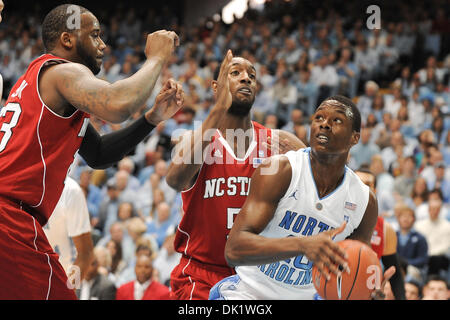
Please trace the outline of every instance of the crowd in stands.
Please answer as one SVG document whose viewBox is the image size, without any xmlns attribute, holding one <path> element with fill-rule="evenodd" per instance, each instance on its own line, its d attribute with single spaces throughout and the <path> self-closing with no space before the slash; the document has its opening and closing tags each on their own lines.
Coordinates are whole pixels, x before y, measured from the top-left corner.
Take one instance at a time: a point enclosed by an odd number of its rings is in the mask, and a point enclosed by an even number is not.
<svg viewBox="0 0 450 320">
<path fill-rule="evenodd" d="M 163 28 L 173 30 L 180 36 L 180 45 L 162 72 L 151 98 L 133 118 L 137 118 L 150 107 L 165 80 L 173 78 L 182 83 L 186 94 L 185 107 L 173 118 L 158 126 L 131 154 L 109 169 L 92 171 L 80 156 L 76 158 L 70 174 L 79 182 L 87 198 L 100 272 L 118 287 L 136 277 L 133 267 L 143 251 L 153 259 L 154 277 L 168 286 L 172 268 L 178 263 L 179 255 L 173 248 L 174 233 L 182 216 L 181 195 L 170 187 L 165 180 L 175 138 L 184 130 L 194 129 L 207 115 L 214 102 L 211 80 L 227 49 L 251 61 L 257 70 L 258 91 L 252 111 L 253 118 L 268 127 L 285 129 L 295 134 L 308 145 L 309 119 L 317 106 L 325 97 L 335 94 L 346 95 L 355 101 L 362 115 L 361 140 L 352 150 L 348 165 L 352 170 L 367 165 L 376 176 L 379 213 L 398 230 L 398 252 L 405 264 L 405 277 L 413 292 L 417 286 L 419 294 L 432 277 L 440 277 L 449 284 L 450 227 L 450 7 L 446 1 L 422 2 L 418 1 L 398 2 L 397 7 L 382 10 L 381 29 L 370 30 L 366 26 L 366 7 L 325 0 L 321 5 L 299 1 L 269 1 L 263 10 L 248 10 L 244 17 L 229 25 L 208 18 L 200 25 L 188 28 L 166 7 L 162 10 L 127 8 L 108 8 L 108 15 L 92 7 L 101 22 L 102 37 L 107 45 L 99 78 L 112 82 L 131 76 L 144 61 L 145 34 Z M 0 72 L 4 80 L 3 105 L 11 87 L 36 57 L 44 53 L 40 33 L 41 15 L 21 16 L 6 12 L 7 16 L 0 27 Z M 111 124 L 92 116 L 90 121 L 100 133 L 108 133 L 128 124 Z"/>
</svg>

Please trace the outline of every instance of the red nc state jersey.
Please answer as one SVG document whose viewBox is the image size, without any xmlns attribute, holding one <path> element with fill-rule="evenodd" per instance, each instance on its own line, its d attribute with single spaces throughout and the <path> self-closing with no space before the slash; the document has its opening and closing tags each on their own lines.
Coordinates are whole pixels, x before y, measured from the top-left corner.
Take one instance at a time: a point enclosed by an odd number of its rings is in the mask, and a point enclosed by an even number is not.
<svg viewBox="0 0 450 320">
<path fill-rule="evenodd" d="M 379 259 L 382 257 L 384 250 L 384 243 L 385 241 L 384 236 L 385 238 L 384 218 L 380 216 L 378 216 L 377 221 L 371 240 L 371 246 L 377 255 Z"/>
<path fill-rule="evenodd" d="M 58 201 L 64 186 L 64 181 L 75 154 L 79 148 L 89 121 L 89 115 L 78 110 L 68 117 L 63 117 L 55 113 L 45 105 L 40 96 L 38 89 L 38 79 L 40 70 L 44 65 L 69 62 L 58 57 L 49 54 L 45 54 L 34 60 L 12 89 L 4 107 L 0 111 L 0 195 L 17 201 L 21 201 L 33 209 L 37 219 L 41 225 L 46 223 Z"/>
<path fill-rule="evenodd" d="M 249 192 L 252 174 L 265 157 L 270 157 L 270 152 L 263 144 L 271 134 L 271 130 L 253 121 L 253 137 L 244 159 L 237 159 L 233 151 L 218 129 L 211 143 L 207 148 L 205 158 L 195 183 L 191 188 L 182 192 L 183 209 L 184 215 L 178 227 L 174 244 L 176 251 L 203 263 L 228 267 L 224 255 L 225 244 L 230 230 L 236 217 L 245 201 Z"/>
</svg>

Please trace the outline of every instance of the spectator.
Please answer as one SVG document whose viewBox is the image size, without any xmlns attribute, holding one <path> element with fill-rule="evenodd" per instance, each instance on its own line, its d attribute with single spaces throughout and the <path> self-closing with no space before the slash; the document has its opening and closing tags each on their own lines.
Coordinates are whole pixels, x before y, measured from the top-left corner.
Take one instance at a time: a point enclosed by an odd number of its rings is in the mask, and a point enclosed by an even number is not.
<svg viewBox="0 0 450 320">
<path fill-rule="evenodd" d="M 419 176 L 416 180 L 414 184 L 413 189 L 411 196 L 410 202 L 409 202 L 414 209 L 418 208 L 421 205 L 427 202 L 428 200 L 429 193 L 426 181 L 424 178 Z M 409 198 L 404 200 L 409 201 Z"/>
<path fill-rule="evenodd" d="M 135 268 L 136 280 L 126 283 L 118 288 L 117 291 L 116 300 L 169 300 L 169 288 L 152 279 L 153 271 L 153 261 L 148 255 L 141 255 L 137 258 Z"/>
<path fill-rule="evenodd" d="M 88 168 L 86 168 L 81 172 L 79 180 L 79 184 L 83 191 L 86 197 L 88 209 L 90 216 L 94 217 L 98 217 L 98 212 L 102 199 L 102 194 L 100 188 L 99 188 L 91 182 L 92 170 Z"/>
<path fill-rule="evenodd" d="M 275 103 L 272 94 L 271 90 L 266 89 L 261 81 L 257 81 L 257 85 L 255 99 L 252 110 L 253 115 L 256 121 L 262 122 L 262 120 L 267 113 L 275 110 Z"/>
<path fill-rule="evenodd" d="M 316 106 L 318 94 L 318 88 L 317 84 L 312 81 L 311 76 L 311 72 L 307 69 L 300 69 L 298 73 L 298 79 L 296 83 L 298 98 L 297 103 L 300 109 L 305 112 L 307 116 L 311 116 L 314 113 Z"/>
<path fill-rule="evenodd" d="M 448 290 L 449 290 L 448 283 L 442 278 L 438 276 L 431 276 L 427 281 L 423 288 L 423 296 L 422 300 L 447 300 L 449 299 L 449 295 Z"/>
<path fill-rule="evenodd" d="M 136 240 L 136 245 L 135 254 L 131 260 L 129 261 L 127 266 L 122 272 L 116 280 L 116 287 L 119 287 L 128 282 L 132 281 L 136 279 L 135 268 L 137 256 L 138 257 L 142 255 L 146 255 L 152 259 L 156 257 L 158 251 L 154 251 L 152 241 L 147 237 L 141 237 Z"/>
<path fill-rule="evenodd" d="M 315 65 L 311 71 L 311 79 L 314 84 L 318 87 L 318 95 L 316 103 L 318 105 L 326 98 L 333 95 L 337 91 L 337 87 L 339 83 L 339 78 L 335 68 L 330 62 L 330 57 L 326 55 L 321 55 L 317 60 Z"/>
<path fill-rule="evenodd" d="M 155 238 L 158 244 L 158 246 L 160 249 L 166 237 L 168 229 L 174 225 L 170 216 L 170 206 L 165 202 L 163 202 L 158 205 L 157 210 L 157 219 L 147 223 L 147 233 Z"/>
<path fill-rule="evenodd" d="M 379 89 L 379 87 L 377 83 L 371 80 L 365 83 L 364 92 L 364 94 L 359 97 L 357 104 L 357 106 L 361 114 L 362 119 L 365 120 L 370 113 L 373 107 L 373 104 L 374 100 L 378 93 Z M 383 108 L 384 106 L 384 100 L 383 102 Z"/>
<path fill-rule="evenodd" d="M 178 265 L 181 255 L 181 254 L 175 251 L 173 242 L 175 238 L 175 232 L 169 233 L 167 237 L 166 237 L 162 246 L 158 253 L 157 257 L 153 264 L 155 269 L 159 271 L 160 282 L 166 286 L 170 286 L 170 275 L 174 267 Z"/>
<path fill-rule="evenodd" d="M 119 199 L 120 191 L 117 187 L 115 183 L 109 181 L 106 185 L 106 195 L 103 199 L 100 205 L 98 213 L 98 217 L 94 217 L 93 220 L 92 225 L 97 229 L 103 234 L 108 234 L 111 225 L 117 218 L 117 212 L 119 203 Z"/>
<path fill-rule="evenodd" d="M 80 290 L 77 290 L 77 297 L 81 300 L 114 300 L 116 293 L 116 288 L 114 284 L 106 275 L 99 273 L 98 266 L 99 268 L 98 256 L 100 251 L 96 248 L 94 251 L 94 258 L 89 268 L 86 273 L 85 279 L 82 281 Z"/>
<path fill-rule="evenodd" d="M 421 300 L 422 298 L 422 289 L 420 283 L 414 280 L 410 280 L 406 282 L 405 283 L 405 291 L 406 299 L 409 300 Z"/>
<path fill-rule="evenodd" d="M 364 83 L 369 80 L 376 78 L 378 72 L 376 68 L 379 63 L 379 59 L 378 52 L 374 49 L 368 47 L 366 39 L 363 37 L 358 37 L 357 42 L 355 53 L 355 62 L 357 66 L 360 71 L 360 80 Z"/>
<path fill-rule="evenodd" d="M 415 214 L 413 209 L 405 205 L 399 205 L 396 211 L 396 217 L 398 222 L 399 228 L 397 232 L 398 243 L 397 244 L 397 251 L 400 257 L 402 257 L 407 263 L 409 268 L 412 266 L 418 269 L 419 272 L 423 271 L 427 264 L 428 260 L 428 245 L 424 236 L 420 233 L 413 229 L 415 222 Z"/>
<path fill-rule="evenodd" d="M 123 271 L 127 264 L 123 259 L 122 250 L 122 246 L 120 242 L 117 242 L 113 240 L 111 240 L 105 245 L 108 250 L 111 256 L 111 264 L 110 271 L 111 279 L 116 279 L 119 274 Z"/>
<path fill-rule="evenodd" d="M 352 148 L 350 152 L 351 158 L 351 162 L 349 163 L 351 168 L 355 169 L 359 168 L 363 164 L 370 164 L 371 160 L 373 156 L 380 153 L 380 149 L 375 143 L 371 142 L 371 138 L 372 130 L 373 129 L 365 127 L 361 129 L 361 137 L 359 143 Z"/>
<path fill-rule="evenodd" d="M 402 162 L 400 169 L 400 175 L 394 178 L 394 186 L 393 191 L 399 195 L 403 198 L 407 198 L 411 195 L 414 184 L 417 177 L 414 158 L 411 156 L 405 158 Z"/>
<path fill-rule="evenodd" d="M 129 235 L 127 234 L 124 226 L 122 222 L 118 221 L 112 223 L 110 227 L 109 233 L 103 237 L 97 242 L 96 247 L 105 247 L 109 240 L 113 240 L 122 244 L 123 257 L 125 261 L 129 261 L 134 254 L 133 247 L 134 247 L 133 242 Z"/>
<path fill-rule="evenodd" d="M 358 68 L 355 63 L 351 62 L 352 53 L 350 48 L 343 48 L 340 53 L 339 61 L 336 64 L 336 71 L 339 77 L 339 86 L 338 93 L 344 95 L 348 96 L 352 98 L 356 96 L 357 92 L 357 88 L 359 77 L 359 72 Z"/>
<path fill-rule="evenodd" d="M 280 122 L 280 127 L 287 123 L 289 114 L 291 109 L 293 108 L 297 101 L 297 90 L 295 86 L 290 83 L 291 73 L 286 70 L 272 88 L 271 93 L 272 98 L 275 103 L 275 113 L 278 118 Z"/>
<path fill-rule="evenodd" d="M 416 222 L 414 226 L 416 230 L 424 235 L 428 244 L 428 253 L 429 257 L 428 268 L 428 274 L 439 274 L 442 272 L 447 276 L 449 265 L 448 255 L 450 254 L 450 222 L 443 218 L 438 217 L 442 206 L 442 201 L 433 199 L 429 201 L 428 210 L 429 217 L 425 219 Z"/>
<path fill-rule="evenodd" d="M 428 200 L 416 208 L 416 216 L 418 221 L 426 219 L 429 217 L 429 202 L 431 201 L 435 201 L 441 203 L 443 202 L 443 197 L 442 192 L 438 189 L 433 189 L 428 192 Z M 439 218 L 450 220 L 448 209 L 445 205 L 442 205 L 438 214 Z"/>
<path fill-rule="evenodd" d="M 380 68 L 380 72 L 383 77 L 387 77 L 388 80 L 392 80 L 392 76 L 396 74 L 399 70 L 396 70 L 397 64 L 399 57 L 399 53 L 398 49 L 394 44 L 394 38 L 393 34 L 389 33 L 385 39 L 385 44 L 380 45 L 378 50 L 380 62 L 381 64 Z"/>
</svg>

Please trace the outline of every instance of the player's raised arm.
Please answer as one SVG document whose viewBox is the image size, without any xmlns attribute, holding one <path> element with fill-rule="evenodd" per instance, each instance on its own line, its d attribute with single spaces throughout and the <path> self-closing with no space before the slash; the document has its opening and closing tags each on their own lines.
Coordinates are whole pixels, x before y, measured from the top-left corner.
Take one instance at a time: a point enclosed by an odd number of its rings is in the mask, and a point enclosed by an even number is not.
<svg viewBox="0 0 450 320">
<path fill-rule="evenodd" d="M 174 155 L 166 177 L 167 183 L 173 188 L 179 191 L 186 189 L 192 186 L 196 176 L 203 162 L 203 152 L 210 142 L 215 131 L 219 126 L 221 120 L 224 116 L 231 105 L 232 99 L 229 87 L 228 77 L 231 61 L 233 57 L 232 53 L 229 49 L 222 63 L 217 81 L 217 86 L 216 103 L 209 113 L 208 116 L 202 124 L 200 128 L 183 136 L 174 149 Z M 200 158 L 195 156 L 200 154 Z"/>
<path fill-rule="evenodd" d="M 230 232 L 225 249 L 225 256 L 230 266 L 245 265 L 257 265 L 271 263 L 304 254 L 323 270 L 323 265 L 327 266 L 334 274 L 339 272 L 337 265 L 345 266 L 344 253 L 332 240 L 332 236 L 342 231 L 343 226 L 337 229 L 324 232 L 314 236 L 302 237 L 270 238 L 259 235 L 264 229 L 273 217 L 279 202 L 288 190 L 292 175 L 292 168 L 287 158 L 283 156 L 273 156 L 266 161 L 252 174 L 252 183 L 248 197 L 238 215 Z M 278 166 L 278 172 L 274 174 L 262 174 L 264 170 L 275 167 L 274 165 Z"/>
<path fill-rule="evenodd" d="M 141 117 L 127 127 L 102 136 L 99 135 L 92 125 L 89 124 L 79 151 L 80 155 L 83 157 L 90 167 L 97 169 L 102 169 L 110 166 L 121 159 L 127 154 L 153 130 L 159 123 L 172 117 L 181 107 L 184 101 L 184 94 L 181 84 L 177 83 L 173 79 L 169 79 L 156 97 L 154 106 Z"/>
<path fill-rule="evenodd" d="M 98 79 L 87 66 L 76 63 L 59 64 L 50 68 L 42 77 L 40 83 L 41 96 L 45 97 L 47 90 L 55 89 L 63 99 L 73 106 L 81 110 L 97 116 L 105 120 L 116 123 L 126 120 L 144 104 L 150 96 L 157 79 L 164 64 L 171 55 L 178 38 L 174 32 L 162 30 L 148 35 L 145 52 L 147 59 L 139 71 L 130 77 L 113 83 Z M 50 106 L 53 104 L 46 103 Z"/>
</svg>

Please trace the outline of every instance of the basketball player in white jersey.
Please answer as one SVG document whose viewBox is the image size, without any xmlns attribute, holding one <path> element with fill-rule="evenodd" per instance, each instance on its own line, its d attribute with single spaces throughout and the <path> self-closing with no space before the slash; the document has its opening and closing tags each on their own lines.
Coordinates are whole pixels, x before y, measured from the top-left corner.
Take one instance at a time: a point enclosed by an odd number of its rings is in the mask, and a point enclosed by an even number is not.
<svg viewBox="0 0 450 320">
<path fill-rule="evenodd" d="M 59 201 L 45 227 L 44 231 L 50 243 L 55 251 L 59 256 L 59 260 L 69 277 L 69 279 L 74 287 L 79 284 L 86 271 L 94 258 L 90 219 L 85 194 L 77 182 L 68 176 L 65 181 L 65 185 Z"/>
<path fill-rule="evenodd" d="M 331 272 L 337 274 L 348 271 L 345 254 L 334 241 L 339 241 L 348 238 L 359 240 L 369 245 L 378 214 L 376 197 L 370 190 L 346 164 L 350 148 L 358 143 L 360 136 L 361 119 L 359 111 L 351 100 L 341 96 L 333 96 L 323 101 L 312 117 L 310 137 L 310 147 L 269 158 L 253 174 L 249 196 L 237 217 L 229 236 L 226 246 L 225 255 L 228 263 L 236 268 L 236 275 L 223 279 L 210 290 L 210 299 L 313 299 L 316 291 L 312 282 L 312 265 L 315 264 L 323 275 L 328 278 Z M 267 169 L 275 167 L 279 168 L 275 175 Z M 394 270 L 390 269 L 384 276 L 388 278 Z"/>
</svg>

